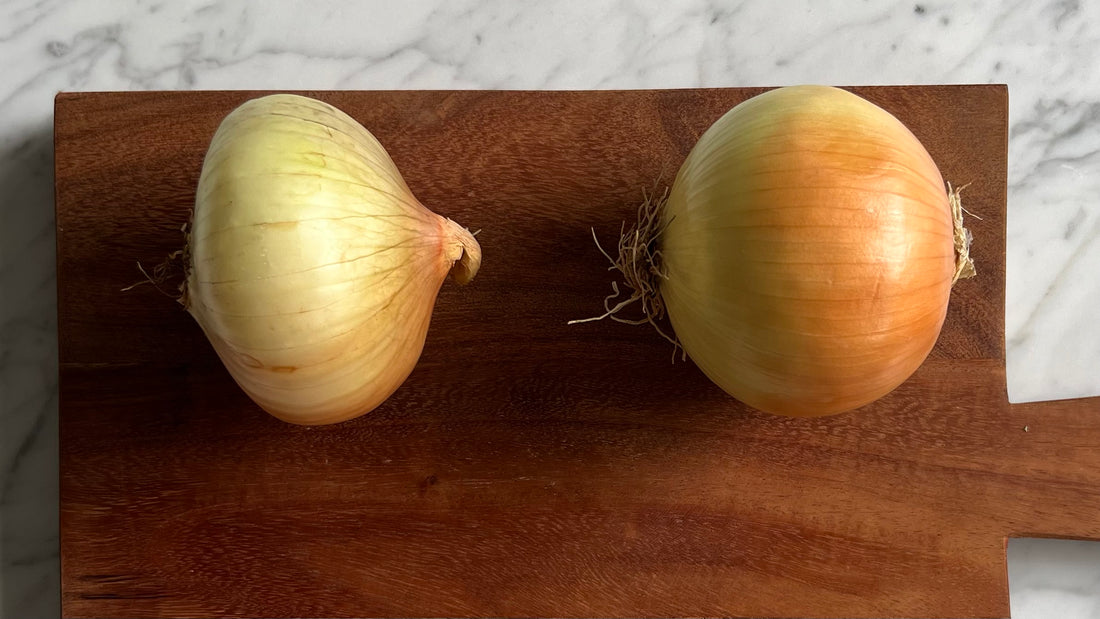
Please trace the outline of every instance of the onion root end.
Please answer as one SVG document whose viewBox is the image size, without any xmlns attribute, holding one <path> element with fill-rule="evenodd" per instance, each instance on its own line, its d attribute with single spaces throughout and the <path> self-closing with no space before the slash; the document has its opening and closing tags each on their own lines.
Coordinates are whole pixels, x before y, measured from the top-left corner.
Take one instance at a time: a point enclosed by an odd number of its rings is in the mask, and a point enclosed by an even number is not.
<svg viewBox="0 0 1100 619">
<path fill-rule="evenodd" d="M 664 222 L 662 215 L 670 193 L 667 188 L 661 195 L 644 193 L 642 202 L 638 209 L 636 222 L 629 230 L 622 227 L 618 247 L 618 257 L 614 258 L 601 246 L 593 228 L 592 233 L 595 244 L 611 265 L 608 269 L 619 271 L 630 294 L 624 300 L 617 282 L 612 282 L 612 293 L 604 299 L 604 313 L 598 316 L 567 321 L 568 325 L 611 319 L 625 324 L 638 325 L 649 323 L 659 334 L 673 345 L 673 360 L 678 349 L 682 359 L 686 359 L 686 353 L 677 339 L 664 331 L 659 324 L 666 312 L 660 293 L 660 280 L 668 278 L 663 266 L 659 240 L 669 222 Z M 619 312 L 636 303 L 641 307 L 642 318 L 630 319 L 621 316 Z M 611 303 L 620 298 L 616 305 Z"/>
</svg>

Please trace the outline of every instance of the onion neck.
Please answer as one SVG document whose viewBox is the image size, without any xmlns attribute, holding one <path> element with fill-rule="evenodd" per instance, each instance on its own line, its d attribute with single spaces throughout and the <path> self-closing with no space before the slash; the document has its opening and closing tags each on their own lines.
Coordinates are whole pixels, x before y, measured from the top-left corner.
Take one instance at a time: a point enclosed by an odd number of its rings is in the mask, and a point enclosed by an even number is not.
<svg viewBox="0 0 1100 619">
<path fill-rule="evenodd" d="M 959 280 L 974 277 L 976 273 L 975 265 L 969 253 L 971 243 L 973 238 L 970 231 L 963 224 L 963 213 L 967 211 L 962 206 L 960 194 L 967 185 L 952 188 L 948 182 L 948 195 L 953 221 L 953 233 L 955 253 L 955 268 L 952 280 L 952 286 Z"/>
<path fill-rule="evenodd" d="M 443 243 L 448 259 L 453 262 L 449 272 L 454 281 L 461 285 L 469 283 L 476 275 L 480 267 L 482 256 L 480 245 L 469 231 L 450 219 L 444 218 L 443 229 L 444 238 Z"/>
</svg>

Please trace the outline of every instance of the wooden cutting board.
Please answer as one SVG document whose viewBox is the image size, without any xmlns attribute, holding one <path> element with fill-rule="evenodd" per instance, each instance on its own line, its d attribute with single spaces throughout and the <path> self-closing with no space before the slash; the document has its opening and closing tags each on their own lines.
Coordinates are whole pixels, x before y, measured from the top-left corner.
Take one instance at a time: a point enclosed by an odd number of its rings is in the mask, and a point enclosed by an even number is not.
<svg viewBox="0 0 1100 619">
<path fill-rule="evenodd" d="M 135 263 L 154 264 L 180 246 L 205 148 L 222 117 L 252 92 L 61 94 L 56 101 L 55 137 L 59 301 L 63 608 L 66 616 L 693 617 L 1007 617 L 1005 546 L 1008 536 L 1100 537 L 1100 399 L 1008 405 L 1003 368 L 1007 90 L 1001 85 L 853 88 L 898 116 L 922 140 L 949 181 L 965 185 L 979 278 L 958 284 L 941 338 L 926 364 L 894 393 L 857 413 L 822 419 L 786 419 L 753 412 L 725 395 L 688 362 L 670 363 L 671 349 L 652 329 L 605 322 L 568 326 L 565 321 L 595 314 L 612 279 L 589 234 L 592 226 L 610 245 L 648 187 L 669 181 L 699 135 L 728 108 L 763 89 L 608 92 L 313 92 L 366 124 L 387 147 L 417 196 L 432 209 L 482 233 L 484 268 L 468 288 L 444 284 L 421 361 L 405 385 L 375 413 L 341 425 L 312 428 L 287 425 L 264 414 L 237 388 L 192 319 L 172 299 L 147 286 L 120 291 L 141 278 Z"/>
</svg>

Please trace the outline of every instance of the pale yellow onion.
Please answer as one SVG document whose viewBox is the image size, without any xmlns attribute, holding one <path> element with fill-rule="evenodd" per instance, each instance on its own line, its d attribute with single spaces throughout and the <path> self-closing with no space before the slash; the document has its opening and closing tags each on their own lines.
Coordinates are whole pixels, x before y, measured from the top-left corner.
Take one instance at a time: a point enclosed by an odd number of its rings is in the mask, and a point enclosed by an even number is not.
<svg viewBox="0 0 1100 619">
<path fill-rule="evenodd" d="M 382 146 L 360 123 L 326 103 L 297 95 L 278 94 L 247 101 L 222 121 L 210 144 L 199 181 L 189 241 L 190 266 L 184 300 L 233 378 L 254 401 L 277 418 L 300 424 L 327 424 L 348 419 L 376 408 L 406 380 L 421 354 L 436 295 L 449 272 L 461 284 L 472 279 L 481 261 L 481 249 L 468 231 L 419 204 Z"/>
<path fill-rule="evenodd" d="M 955 266 L 952 213 L 940 171 L 918 139 L 891 114 L 854 94 L 831 87 L 803 86 L 772 90 L 736 106 L 704 133 L 680 169 L 661 217 L 659 291 L 674 330 L 686 353 L 711 380 L 736 398 L 760 410 L 784 415 L 811 416 L 839 413 L 868 404 L 896 388 L 922 364 L 937 339 L 946 315 Z"/>
</svg>

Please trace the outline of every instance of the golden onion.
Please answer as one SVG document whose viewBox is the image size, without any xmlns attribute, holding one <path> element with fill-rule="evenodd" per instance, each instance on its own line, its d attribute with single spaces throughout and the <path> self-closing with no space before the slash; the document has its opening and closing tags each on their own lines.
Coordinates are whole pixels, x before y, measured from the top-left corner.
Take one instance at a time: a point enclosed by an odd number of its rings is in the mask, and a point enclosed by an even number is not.
<svg viewBox="0 0 1100 619">
<path fill-rule="evenodd" d="M 682 349 L 713 382 L 740 401 L 766 412 L 794 416 L 831 415 L 864 406 L 896 388 L 922 364 L 938 338 L 945 317 L 956 268 L 955 221 L 949 194 L 936 164 L 917 138 L 889 112 L 847 91 L 820 85 L 774 89 L 737 105 L 706 131 L 684 162 L 660 211 L 652 213 L 655 247 L 643 253 L 653 259 L 641 270 L 650 272 L 660 299 L 649 299 L 649 307 L 664 307 Z"/>
</svg>

